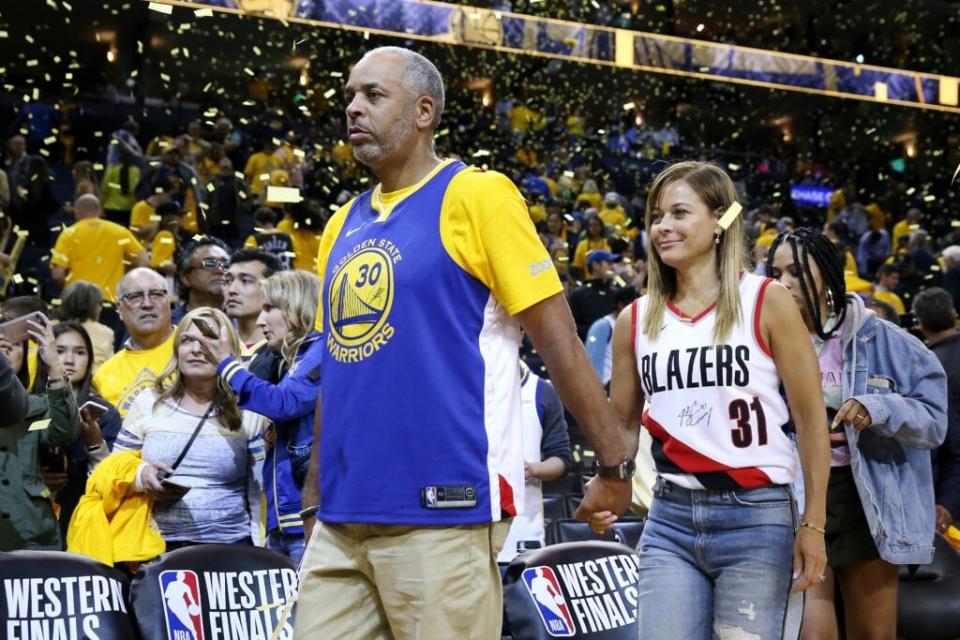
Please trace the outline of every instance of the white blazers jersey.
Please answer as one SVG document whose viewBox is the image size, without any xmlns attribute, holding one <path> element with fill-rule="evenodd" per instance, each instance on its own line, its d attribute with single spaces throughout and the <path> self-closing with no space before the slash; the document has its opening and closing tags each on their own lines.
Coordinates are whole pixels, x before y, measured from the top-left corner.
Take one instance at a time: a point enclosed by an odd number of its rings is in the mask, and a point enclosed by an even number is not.
<svg viewBox="0 0 960 640">
<path fill-rule="evenodd" d="M 506 540 L 502 547 L 497 559 L 498 563 L 509 563 L 519 554 L 518 542 L 536 541 L 543 545 L 545 541 L 545 532 L 543 516 L 543 505 L 542 484 L 540 480 L 532 478 L 525 481 L 522 498 L 523 504 L 523 511 L 513 518 Z M 525 461 L 540 461 L 542 457 L 543 420 L 538 403 L 541 379 L 532 373 L 526 365 L 522 365 L 521 392 L 522 407 L 523 455 Z"/>
<path fill-rule="evenodd" d="M 632 335 L 641 383 L 650 405 L 642 420 L 653 439 L 652 454 L 660 476 L 688 489 L 713 489 L 750 488 L 773 484 L 791 484 L 798 464 L 794 447 L 784 430 L 790 416 L 780 389 L 781 381 L 770 350 L 760 335 L 760 315 L 764 293 L 772 280 L 744 272 L 739 283 L 742 315 L 724 344 L 714 344 L 715 305 L 694 318 L 684 318 L 679 309 L 669 303 L 664 313 L 659 338 L 649 341 L 642 330 L 647 298 L 637 299 L 632 308 Z"/>
</svg>

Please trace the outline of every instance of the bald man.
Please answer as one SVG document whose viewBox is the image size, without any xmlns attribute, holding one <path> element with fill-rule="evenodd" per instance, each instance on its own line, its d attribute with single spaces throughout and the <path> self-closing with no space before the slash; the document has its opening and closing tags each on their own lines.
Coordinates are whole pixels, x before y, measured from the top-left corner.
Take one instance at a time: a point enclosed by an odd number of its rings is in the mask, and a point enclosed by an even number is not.
<svg viewBox="0 0 960 640">
<path fill-rule="evenodd" d="M 97 196 L 90 194 L 79 196 L 74 205 L 75 223 L 61 233 L 52 252 L 50 264 L 53 280 L 62 286 L 76 280 L 85 280 L 102 288 L 105 300 L 115 304 L 117 300 L 115 293 L 126 269 L 148 266 L 148 259 L 143 247 L 129 229 L 101 218 L 102 208 Z"/>
<path fill-rule="evenodd" d="M 113 404 L 124 417 L 134 399 L 144 389 L 152 385 L 158 376 L 166 367 L 173 355 L 173 332 L 169 292 L 166 279 L 150 268 L 135 268 L 125 275 L 119 283 L 117 291 L 119 316 L 129 337 L 121 349 L 106 361 L 96 372 L 93 381 L 101 396 Z"/>
</svg>

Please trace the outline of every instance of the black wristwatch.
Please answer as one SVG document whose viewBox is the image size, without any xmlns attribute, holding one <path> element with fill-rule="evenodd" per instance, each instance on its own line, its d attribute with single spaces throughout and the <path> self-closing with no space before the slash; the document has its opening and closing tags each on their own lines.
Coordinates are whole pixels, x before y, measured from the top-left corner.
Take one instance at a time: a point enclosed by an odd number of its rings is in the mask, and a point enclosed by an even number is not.
<svg viewBox="0 0 960 640">
<path fill-rule="evenodd" d="M 601 465 L 597 459 L 595 467 L 597 476 L 602 478 L 613 479 L 628 480 L 632 479 L 636 471 L 636 464 L 634 459 L 630 458 L 624 458 L 619 464 L 612 466 L 607 466 Z"/>
</svg>

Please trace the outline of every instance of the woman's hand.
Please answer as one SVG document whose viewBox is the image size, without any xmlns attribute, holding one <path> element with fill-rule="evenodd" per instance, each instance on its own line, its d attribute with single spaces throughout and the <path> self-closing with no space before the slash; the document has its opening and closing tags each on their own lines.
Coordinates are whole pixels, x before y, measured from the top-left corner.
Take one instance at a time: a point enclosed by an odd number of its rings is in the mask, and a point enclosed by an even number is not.
<svg viewBox="0 0 960 640">
<path fill-rule="evenodd" d="M 866 407 L 853 398 L 849 398 L 843 404 L 838 411 L 830 428 L 834 429 L 842 423 L 860 431 L 872 425 L 872 419 Z"/>
<path fill-rule="evenodd" d="M 27 334 L 38 344 L 38 355 L 47 367 L 49 380 L 54 381 L 63 377 L 64 373 L 63 367 L 56 349 L 56 343 L 52 324 L 49 319 L 41 315 L 39 320 L 30 319 L 27 323 Z"/>
<path fill-rule="evenodd" d="M 212 364 L 216 366 L 232 355 L 231 345 L 228 333 L 225 327 L 221 327 L 220 330 L 219 338 L 211 338 L 201 334 L 197 339 L 205 358 Z"/>
<path fill-rule="evenodd" d="M 802 592 L 823 581 L 827 561 L 824 537 L 820 532 L 808 527 L 800 527 L 796 535 L 795 542 L 793 566 L 794 593 Z"/>
<path fill-rule="evenodd" d="M 160 462 L 154 463 L 147 463 L 141 472 L 140 481 L 143 492 L 154 499 L 160 501 L 174 501 L 180 499 L 183 494 L 178 491 L 166 488 L 161 482 L 161 480 L 173 474 L 174 470 L 167 464 Z"/>
</svg>

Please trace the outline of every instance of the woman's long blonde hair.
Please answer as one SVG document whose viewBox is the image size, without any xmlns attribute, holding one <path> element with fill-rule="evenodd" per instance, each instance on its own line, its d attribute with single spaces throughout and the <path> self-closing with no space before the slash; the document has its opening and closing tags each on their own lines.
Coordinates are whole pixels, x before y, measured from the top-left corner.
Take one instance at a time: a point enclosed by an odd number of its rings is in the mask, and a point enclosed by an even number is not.
<svg viewBox="0 0 960 640">
<path fill-rule="evenodd" d="M 194 318 L 201 318 L 209 322 L 218 333 L 225 327 L 229 338 L 231 354 L 237 358 L 241 351 L 240 342 L 229 318 L 220 310 L 208 307 L 202 307 L 187 313 L 179 323 L 174 333 L 174 341 L 173 356 L 169 364 L 156 380 L 154 386 L 157 393 L 157 398 L 154 404 L 155 408 L 167 398 L 180 402 L 186 391 L 184 379 L 180 374 L 178 353 L 182 340 L 182 335 L 190 326 Z M 242 426 L 242 415 L 238 406 L 238 398 L 224 378 L 217 376 L 215 397 L 213 401 L 214 414 L 219 424 L 232 431 L 237 431 Z"/>
<path fill-rule="evenodd" d="M 292 366 L 300 347 L 307 336 L 313 330 L 316 317 L 320 286 L 319 278 L 313 273 L 301 270 L 292 270 L 275 273 L 260 284 L 266 304 L 280 309 L 290 326 L 290 330 L 284 338 L 281 348 L 281 354 L 287 366 Z"/>
<path fill-rule="evenodd" d="M 688 184 L 707 206 L 715 218 L 719 219 L 737 198 L 736 188 L 727 173 L 717 165 L 705 162 L 687 161 L 671 165 L 655 177 L 646 202 L 645 227 L 649 238 L 653 213 L 658 208 L 664 188 L 678 180 Z M 734 325 L 742 319 L 739 289 L 740 272 L 748 266 L 743 215 L 738 215 L 720 237 L 719 245 L 714 245 L 720 285 L 713 338 L 717 344 L 728 338 Z M 676 270 L 663 263 L 656 248 L 651 241 L 648 263 L 648 300 L 643 325 L 643 333 L 651 340 L 658 338 L 667 302 L 677 296 Z"/>
</svg>

